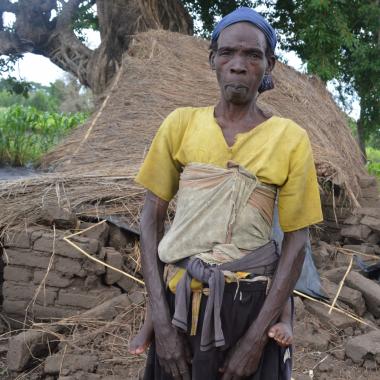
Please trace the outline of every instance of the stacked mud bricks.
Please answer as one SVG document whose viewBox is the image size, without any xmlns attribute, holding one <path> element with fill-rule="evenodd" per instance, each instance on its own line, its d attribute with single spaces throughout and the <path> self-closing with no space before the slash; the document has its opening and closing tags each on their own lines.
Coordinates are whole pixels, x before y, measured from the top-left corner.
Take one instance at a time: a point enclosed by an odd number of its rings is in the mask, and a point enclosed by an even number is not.
<svg viewBox="0 0 380 380">
<path fill-rule="evenodd" d="M 22 321 L 26 316 L 28 320 L 64 318 L 80 313 L 133 288 L 135 283 L 121 274 L 91 260 L 67 243 L 63 238 L 76 228 L 84 229 L 92 225 L 88 223 L 80 223 L 76 219 L 56 224 L 52 221 L 55 227 L 43 225 L 9 230 L 3 242 L 3 260 L 4 266 L 2 290 L 3 302 L 3 311 L 9 316 Z M 90 255 L 119 269 L 123 268 L 125 257 L 125 250 L 128 246 L 128 241 L 121 231 L 104 223 L 79 236 L 73 237 L 72 241 Z M 48 210 L 54 214 L 60 213 L 60 210 Z M 57 229 L 57 225 L 62 229 Z"/>
<path fill-rule="evenodd" d="M 350 201 L 348 197 L 342 192 L 338 186 L 334 187 L 334 191 L 329 191 L 321 196 L 324 218 L 324 227 L 321 233 L 321 240 L 332 242 L 342 241 L 348 244 L 358 242 L 367 242 L 373 244 L 377 244 L 380 240 L 380 230 L 375 222 L 372 218 L 380 218 L 380 205 L 379 190 L 376 178 L 369 176 L 363 176 L 358 179 L 360 187 L 360 193 L 357 199 L 361 207 L 353 211 L 355 207 Z M 367 215 L 369 218 L 362 219 Z"/>
<path fill-rule="evenodd" d="M 361 190 L 361 194 L 358 200 L 361 206 L 361 207 L 354 210 L 352 215 L 343 220 L 341 234 L 346 244 L 358 244 L 365 243 L 369 248 L 364 253 L 373 254 L 375 250 L 377 254 L 380 254 L 379 244 L 380 242 L 380 208 L 379 187 L 378 189 L 376 178 L 372 177 L 364 177 L 360 179 Z"/>
</svg>

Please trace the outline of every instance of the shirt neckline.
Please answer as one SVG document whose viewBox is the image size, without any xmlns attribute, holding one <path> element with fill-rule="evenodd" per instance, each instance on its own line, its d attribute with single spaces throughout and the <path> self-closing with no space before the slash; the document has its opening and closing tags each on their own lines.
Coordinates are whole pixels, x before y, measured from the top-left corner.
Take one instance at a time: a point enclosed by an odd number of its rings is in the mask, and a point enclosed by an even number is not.
<svg viewBox="0 0 380 380">
<path fill-rule="evenodd" d="M 236 134 L 234 139 L 234 143 L 230 146 L 227 142 L 224 135 L 222 130 L 215 116 L 215 106 L 210 106 L 211 118 L 215 126 L 219 132 L 218 132 L 224 142 L 225 146 L 230 150 L 232 150 L 236 145 L 238 141 L 241 136 L 248 136 L 252 134 L 256 133 L 256 131 L 261 129 L 270 121 L 272 120 L 277 116 L 273 115 L 266 120 L 262 122 L 256 126 L 245 132 L 241 132 Z"/>
</svg>

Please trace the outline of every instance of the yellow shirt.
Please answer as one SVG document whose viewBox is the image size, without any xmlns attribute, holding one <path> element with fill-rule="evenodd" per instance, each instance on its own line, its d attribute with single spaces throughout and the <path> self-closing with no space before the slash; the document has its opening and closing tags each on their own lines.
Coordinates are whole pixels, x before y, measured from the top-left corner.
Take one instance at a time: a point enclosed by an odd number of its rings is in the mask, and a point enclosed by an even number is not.
<svg viewBox="0 0 380 380">
<path fill-rule="evenodd" d="M 319 222 L 323 220 L 318 186 L 310 142 L 306 131 L 290 120 L 274 116 L 247 132 L 237 134 L 233 146 L 229 147 L 225 140 L 221 129 L 214 116 L 214 106 L 197 108 L 180 108 L 174 111 L 164 120 L 155 137 L 145 160 L 137 176 L 136 181 L 159 197 L 167 201 L 171 200 L 178 190 L 180 172 L 183 167 L 190 163 L 207 163 L 226 168 L 228 161 L 232 161 L 242 166 L 257 177 L 262 182 L 278 186 L 279 190 L 278 204 L 280 225 L 284 232 L 294 231 Z"/>
</svg>

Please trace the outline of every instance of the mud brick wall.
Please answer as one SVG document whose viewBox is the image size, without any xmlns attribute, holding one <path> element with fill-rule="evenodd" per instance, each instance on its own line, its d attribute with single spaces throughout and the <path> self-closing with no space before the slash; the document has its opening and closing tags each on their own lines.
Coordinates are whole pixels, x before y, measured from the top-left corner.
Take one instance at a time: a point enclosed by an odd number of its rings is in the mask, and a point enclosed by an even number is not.
<svg viewBox="0 0 380 380">
<path fill-rule="evenodd" d="M 354 209 L 354 214 L 348 218 L 343 222 L 343 226 L 341 233 L 344 238 L 344 242 L 347 244 L 358 244 L 365 243 L 369 246 L 372 246 L 376 253 L 380 253 L 380 208 L 368 207 Z M 368 250 L 362 253 L 373 254 L 372 250 Z"/>
<path fill-rule="evenodd" d="M 320 236 L 321 240 L 329 242 L 339 241 L 342 240 L 341 230 L 343 223 L 348 217 L 352 215 L 352 208 L 349 203 L 347 198 L 345 198 L 341 195 L 333 198 L 333 195 L 331 193 L 321 196 L 322 208 L 324 220 L 323 224 L 323 228 L 320 232 Z"/>
<path fill-rule="evenodd" d="M 42 319 L 63 318 L 80 313 L 133 288 L 135 284 L 132 280 L 89 259 L 63 240 L 63 236 L 68 235 L 69 231 L 59 230 L 41 226 L 22 229 L 9 230 L 3 243 L 4 247 L 2 258 L 4 264 L 2 293 L 3 312 L 21 321 L 27 315 L 28 319 Z M 120 230 L 114 227 L 111 235 L 109 226 L 104 223 L 87 232 L 82 236 L 74 236 L 71 240 L 88 253 L 93 256 L 122 270 L 124 263 L 124 253 L 114 248 L 128 245 L 127 239 Z M 82 224 L 81 229 L 88 227 L 88 223 Z M 115 247 L 107 247 L 108 243 Z"/>
<path fill-rule="evenodd" d="M 358 210 L 354 210 L 354 207 L 346 196 L 338 191 L 339 194 L 335 194 L 335 198 L 331 192 L 322 195 L 321 197 L 324 219 L 324 224 L 323 229 L 320 234 L 321 239 L 328 242 L 345 241 L 347 237 L 351 237 L 352 233 L 349 231 L 347 236 L 346 226 L 359 225 L 362 218 L 358 217 Z M 361 190 L 358 197 L 358 201 L 362 207 L 367 209 L 371 208 L 380 209 L 380 205 L 379 190 L 376 178 L 369 176 L 363 176 L 358 179 Z M 370 236 L 366 227 L 355 227 L 355 231 L 353 235 L 359 237 L 358 241 L 365 241 Z M 371 230 L 373 233 L 369 241 L 375 244 L 377 239 L 376 235 L 378 231 Z M 356 216 L 356 218 L 351 218 Z"/>
<path fill-rule="evenodd" d="M 355 209 L 351 215 L 343 221 L 342 226 L 341 234 L 346 244 L 360 245 L 364 242 L 367 248 L 362 247 L 361 252 L 368 254 L 379 254 L 380 249 L 379 245 L 380 241 L 380 203 L 379 190 L 376 178 L 372 177 L 364 177 L 360 179 L 360 184 L 362 189 L 361 194 L 358 200 L 362 207 Z"/>
<path fill-rule="evenodd" d="M 376 177 L 364 176 L 359 178 L 359 182 L 361 189 L 361 193 L 358 199 L 359 202 L 362 207 L 369 207 L 380 208 L 379 188 Z"/>
</svg>

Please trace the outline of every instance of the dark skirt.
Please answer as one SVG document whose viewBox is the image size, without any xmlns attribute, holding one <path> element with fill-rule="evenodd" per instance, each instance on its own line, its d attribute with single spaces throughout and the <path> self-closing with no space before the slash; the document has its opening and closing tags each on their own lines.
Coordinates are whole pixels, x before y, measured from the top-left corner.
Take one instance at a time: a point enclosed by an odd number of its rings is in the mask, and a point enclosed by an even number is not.
<svg viewBox="0 0 380 380">
<path fill-rule="evenodd" d="M 206 296 L 202 296 L 197 336 L 187 336 L 192 350 L 192 359 L 191 374 L 193 380 L 216 380 L 221 379 L 222 375 L 219 371 L 223 364 L 230 348 L 235 345 L 256 318 L 266 298 L 266 283 L 256 282 L 252 283 L 246 282 L 240 282 L 238 291 L 236 283 L 226 284 L 221 311 L 222 326 L 226 344 L 223 349 L 213 348 L 207 351 L 200 351 L 200 333 L 207 300 Z M 252 380 L 291 380 L 291 358 L 287 359 L 292 353 L 288 351 L 285 356 L 286 350 L 277 345 L 274 340 L 270 339 L 265 348 L 258 368 L 255 374 L 246 378 Z M 161 367 L 158 361 L 154 341 L 149 351 L 143 380 L 173 380 L 172 376 L 168 375 Z M 174 313 L 174 295 L 168 290 L 167 299 L 171 315 Z"/>
</svg>

